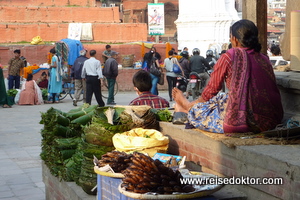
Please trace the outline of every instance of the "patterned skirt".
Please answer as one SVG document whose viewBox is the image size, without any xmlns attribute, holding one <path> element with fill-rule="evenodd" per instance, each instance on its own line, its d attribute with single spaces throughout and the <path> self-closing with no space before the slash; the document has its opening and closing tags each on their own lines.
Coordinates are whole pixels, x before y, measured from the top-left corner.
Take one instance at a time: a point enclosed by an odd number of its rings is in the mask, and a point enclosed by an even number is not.
<svg viewBox="0 0 300 200">
<path fill-rule="evenodd" d="M 188 117 L 189 123 L 195 127 L 196 128 L 207 131 L 217 133 L 224 133 L 223 126 L 224 119 L 225 115 L 226 105 L 227 107 L 228 94 L 222 93 L 218 94 L 218 95 L 213 97 L 213 98 L 206 102 L 196 104 L 190 109 L 188 113 Z"/>
</svg>

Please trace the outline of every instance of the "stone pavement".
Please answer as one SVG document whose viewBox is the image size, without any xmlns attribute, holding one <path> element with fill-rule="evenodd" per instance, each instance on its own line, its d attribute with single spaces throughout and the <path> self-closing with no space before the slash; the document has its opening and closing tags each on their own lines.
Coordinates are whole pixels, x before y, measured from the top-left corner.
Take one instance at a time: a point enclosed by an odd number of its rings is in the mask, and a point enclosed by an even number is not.
<svg viewBox="0 0 300 200">
<path fill-rule="evenodd" d="M 23 106 L 15 105 L 11 108 L 4 108 L 0 107 L 0 200 L 45 200 L 45 187 L 42 178 L 41 160 L 39 155 L 41 151 L 41 138 L 40 131 L 43 127 L 43 125 L 39 124 L 40 118 L 40 113 L 47 111 L 51 106 L 66 112 L 74 108 L 71 98 L 68 95 L 61 103 L 55 104 L 48 104 L 32 106 Z M 130 101 L 136 97 L 135 92 L 120 92 L 115 96 L 115 100 L 118 105 L 128 105 Z M 166 91 L 160 92 L 160 96 L 169 99 Z M 96 104 L 95 98 L 92 101 L 92 105 Z M 83 105 L 79 101 L 78 106 Z"/>
</svg>

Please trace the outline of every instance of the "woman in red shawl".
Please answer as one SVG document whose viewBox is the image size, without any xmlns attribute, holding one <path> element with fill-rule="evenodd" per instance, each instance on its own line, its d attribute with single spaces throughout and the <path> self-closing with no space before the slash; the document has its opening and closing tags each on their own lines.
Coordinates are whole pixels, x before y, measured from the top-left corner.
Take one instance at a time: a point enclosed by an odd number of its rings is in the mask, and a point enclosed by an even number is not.
<svg viewBox="0 0 300 200">
<path fill-rule="evenodd" d="M 41 77 L 36 81 L 38 82 L 36 82 L 41 89 L 47 89 L 48 88 L 48 84 L 47 73 L 46 72 L 42 72 Z"/>
<path fill-rule="evenodd" d="M 187 113 L 189 123 L 195 127 L 204 130 L 218 133 L 251 132 L 259 132 L 273 129 L 281 122 L 283 115 L 283 111 L 280 94 L 277 85 L 273 69 L 268 57 L 260 52 L 261 46 L 258 40 L 258 29 L 252 21 L 243 19 L 233 24 L 230 29 L 230 41 L 233 47 L 222 55 L 214 67 L 214 71 L 211 75 L 210 81 L 199 99 L 189 103 L 184 97 L 181 91 L 176 88 L 174 88 L 172 93 L 176 102 L 175 111 Z M 222 89 L 222 82 L 225 81 L 226 85 L 229 90 L 228 94 L 218 92 Z"/>
</svg>

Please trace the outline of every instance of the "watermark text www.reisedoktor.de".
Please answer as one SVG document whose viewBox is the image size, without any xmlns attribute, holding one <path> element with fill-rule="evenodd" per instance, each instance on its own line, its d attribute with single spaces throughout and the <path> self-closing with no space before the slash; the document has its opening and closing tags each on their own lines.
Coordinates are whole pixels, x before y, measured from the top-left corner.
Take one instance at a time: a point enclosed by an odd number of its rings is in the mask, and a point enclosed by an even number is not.
<svg viewBox="0 0 300 200">
<path fill-rule="evenodd" d="M 283 178 L 281 177 L 268 178 L 256 177 L 246 177 L 242 176 L 240 177 L 236 177 L 232 176 L 234 177 L 217 177 L 197 178 L 184 178 L 180 179 L 181 184 L 203 185 L 227 184 L 232 185 L 282 185 L 283 183 Z"/>
</svg>

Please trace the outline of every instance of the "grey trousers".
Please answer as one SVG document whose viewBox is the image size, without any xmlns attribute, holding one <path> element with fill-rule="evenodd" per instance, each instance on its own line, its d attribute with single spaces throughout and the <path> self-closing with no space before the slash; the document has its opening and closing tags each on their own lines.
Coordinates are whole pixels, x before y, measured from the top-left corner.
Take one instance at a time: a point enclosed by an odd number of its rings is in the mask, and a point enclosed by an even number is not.
<svg viewBox="0 0 300 200">
<path fill-rule="evenodd" d="M 81 95 L 83 89 L 83 103 L 87 102 L 86 101 L 86 81 L 84 81 L 81 79 L 75 79 L 75 87 L 74 98 L 77 102 L 80 98 L 80 94 Z"/>
</svg>

